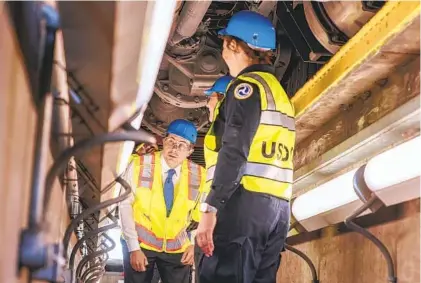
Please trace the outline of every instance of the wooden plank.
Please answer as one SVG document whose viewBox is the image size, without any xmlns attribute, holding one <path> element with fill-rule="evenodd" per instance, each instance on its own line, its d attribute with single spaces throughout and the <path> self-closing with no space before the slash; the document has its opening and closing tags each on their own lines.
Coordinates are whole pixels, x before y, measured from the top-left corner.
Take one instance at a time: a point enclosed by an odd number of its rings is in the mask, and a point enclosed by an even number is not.
<svg viewBox="0 0 421 283">
<path fill-rule="evenodd" d="M 352 232 L 336 235 L 331 235 L 293 246 L 306 253 L 312 260 L 318 272 L 320 282 L 351 283 L 380 283 L 387 282 L 387 270 L 386 263 L 379 250 L 369 241 L 360 235 Z M 420 199 L 397 205 L 397 219 L 381 225 L 370 227 L 368 230 L 381 240 L 387 247 L 394 259 L 399 283 L 420 283 L 420 256 L 419 252 L 420 246 L 420 231 L 419 227 L 420 217 Z M 285 251 L 282 256 L 282 261 L 278 272 L 277 283 L 287 282 L 292 283 L 312 282 L 309 268 L 303 260 L 291 252 Z"/>
</svg>

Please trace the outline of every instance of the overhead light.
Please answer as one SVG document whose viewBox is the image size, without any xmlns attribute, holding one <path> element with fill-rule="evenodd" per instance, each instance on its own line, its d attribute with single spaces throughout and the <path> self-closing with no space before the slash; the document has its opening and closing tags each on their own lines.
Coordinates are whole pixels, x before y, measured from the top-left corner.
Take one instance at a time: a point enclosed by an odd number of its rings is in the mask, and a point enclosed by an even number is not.
<svg viewBox="0 0 421 283">
<path fill-rule="evenodd" d="M 420 194 L 419 186 L 420 182 L 421 168 L 419 162 L 421 154 L 421 141 L 419 136 L 411 140 L 401 144 L 371 159 L 367 164 L 364 173 L 364 178 L 368 188 L 375 195 L 387 206 L 418 198 Z M 354 211 L 364 204 L 354 189 L 353 180 L 355 173 L 358 169 L 354 169 L 319 186 L 295 199 L 292 205 L 292 212 L 296 220 L 308 231 L 313 231 L 334 224 L 341 222 Z M 372 211 L 368 210 L 361 215 L 370 213 Z"/>
<path fill-rule="evenodd" d="M 417 137 L 378 155 L 370 160 L 367 164 L 364 173 L 364 178 L 368 188 L 387 206 L 393 205 L 414 199 L 420 197 L 420 184 L 421 166 L 420 162 L 421 158 L 421 137 Z"/>
</svg>

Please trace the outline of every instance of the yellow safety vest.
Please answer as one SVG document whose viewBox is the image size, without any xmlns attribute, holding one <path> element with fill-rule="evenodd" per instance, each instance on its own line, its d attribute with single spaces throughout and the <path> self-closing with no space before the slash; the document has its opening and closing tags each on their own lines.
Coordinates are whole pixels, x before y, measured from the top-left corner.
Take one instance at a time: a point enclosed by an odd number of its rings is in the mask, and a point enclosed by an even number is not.
<svg viewBox="0 0 421 283">
<path fill-rule="evenodd" d="M 212 184 L 214 172 L 214 168 L 217 161 L 219 148 L 217 146 L 216 137 L 214 131 L 214 123 L 218 116 L 220 107 L 225 98 L 225 95 L 216 105 L 214 111 L 213 120 L 211 125 L 204 139 L 204 154 L 206 171 L 206 175 L 205 186 L 207 190 L 210 190 Z"/>
<path fill-rule="evenodd" d="M 159 252 L 176 253 L 184 252 L 187 247 L 191 244 L 186 232 L 186 229 L 192 219 L 198 222 L 200 215 L 198 204 L 206 198 L 206 194 L 203 190 L 204 186 L 204 169 L 200 166 L 186 159 L 182 164 L 179 182 L 175 186 L 175 199 L 169 218 L 166 214 L 166 207 L 164 198 L 161 165 L 161 151 L 141 156 L 136 155 L 132 157 L 133 174 L 132 175 L 132 184 L 136 184 L 134 193 L 133 214 L 139 241 L 142 248 Z"/>
<path fill-rule="evenodd" d="M 272 195 L 289 201 L 292 195 L 293 171 L 293 156 L 295 141 L 295 117 L 294 109 L 287 95 L 275 76 L 266 72 L 249 72 L 238 77 L 238 79 L 254 84 L 258 86 L 261 98 L 261 113 L 260 122 L 250 148 L 244 173 L 242 177 L 241 182 L 244 188 L 250 191 Z M 210 187 L 212 183 L 219 150 L 217 147 L 215 134 L 213 126 L 219 111 L 219 104 L 215 110 L 215 118 L 204 140 L 204 150 L 206 165 L 206 187 Z"/>
</svg>

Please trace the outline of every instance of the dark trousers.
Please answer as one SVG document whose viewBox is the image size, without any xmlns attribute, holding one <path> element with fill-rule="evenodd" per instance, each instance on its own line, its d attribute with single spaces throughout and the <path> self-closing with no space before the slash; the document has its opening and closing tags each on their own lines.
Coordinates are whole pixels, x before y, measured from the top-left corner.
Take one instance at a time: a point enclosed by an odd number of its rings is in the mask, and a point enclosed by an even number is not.
<svg viewBox="0 0 421 283">
<path fill-rule="evenodd" d="M 227 203 L 217 214 L 217 222 L 213 236 L 215 249 L 212 257 L 201 256 L 198 269 L 200 283 L 275 283 L 277 271 L 280 264 L 280 253 L 284 246 L 289 227 L 290 213 L 290 207 L 289 202 L 271 196 L 249 192 L 240 186 Z"/>
<path fill-rule="evenodd" d="M 121 242 L 123 250 L 124 282 L 125 283 L 157 283 L 160 277 L 162 283 L 190 283 L 191 267 L 181 264 L 182 253 L 172 254 L 162 252 L 158 252 L 142 249 L 148 260 L 148 264 L 145 272 L 138 272 L 133 269 L 130 263 L 130 254 L 128 250 L 127 245 L 124 239 L 121 239 Z M 157 268 L 159 272 L 159 276 L 156 270 Z"/>
</svg>

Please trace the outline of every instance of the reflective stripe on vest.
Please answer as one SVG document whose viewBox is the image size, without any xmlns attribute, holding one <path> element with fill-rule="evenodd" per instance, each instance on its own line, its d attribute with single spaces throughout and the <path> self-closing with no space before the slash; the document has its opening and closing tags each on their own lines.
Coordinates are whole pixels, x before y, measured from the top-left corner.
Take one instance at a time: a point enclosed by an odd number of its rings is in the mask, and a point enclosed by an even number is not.
<svg viewBox="0 0 421 283">
<path fill-rule="evenodd" d="M 136 224 L 136 229 L 138 236 L 139 241 L 144 243 L 156 249 L 161 250 L 163 247 L 163 239 L 161 238 L 156 237 L 156 235 L 141 225 L 137 223 Z"/>
<path fill-rule="evenodd" d="M 141 167 L 139 174 L 138 186 L 147 188 L 151 189 L 153 185 L 153 177 L 155 166 L 155 154 L 149 154 L 151 155 L 146 155 L 140 156 L 140 164 L 148 164 L 146 165 Z"/>
<path fill-rule="evenodd" d="M 260 121 L 261 124 L 284 127 L 292 131 L 295 131 L 295 122 L 294 118 L 290 117 L 289 117 L 285 114 L 279 112 L 267 111 L 262 111 Z"/>
<path fill-rule="evenodd" d="M 214 165 L 211 166 L 207 169 L 206 182 L 213 180 L 214 175 L 216 166 Z"/>
<path fill-rule="evenodd" d="M 245 170 L 244 175 L 254 176 L 268 179 L 280 182 L 288 183 L 292 183 L 293 175 L 293 170 L 286 168 L 280 168 L 272 165 L 255 163 L 248 162 Z"/>
<path fill-rule="evenodd" d="M 180 249 L 181 249 L 188 239 L 188 236 L 186 232 L 185 231 L 181 231 L 176 237 L 175 239 L 167 239 L 166 248 L 167 251 L 176 251 Z"/>
<path fill-rule="evenodd" d="M 247 162 L 246 167 L 244 173 L 246 175 L 265 178 L 270 179 L 276 181 L 288 183 L 292 183 L 293 175 L 293 170 L 286 168 L 281 168 L 271 165 L 255 163 Z M 214 165 L 207 169 L 207 176 L 206 181 L 212 181 L 214 176 L 216 166 Z"/>
<path fill-rule="evenodd" d="M 259 82 L 263 87 L 265 91 L 267 103 L 267 109 L 262 111 L 260 121 L 261 124 L 271 125 L 276 126 L 280 126 L 288 129 L 295 132 L 295 119 L 283 113 L 276 111 L 276 106 L 272 92 L 267 82 L 260 76 L 256 74 L 249 73 L 242 76 L 248 77 L 253 79 Z"/>
<path fill-rule="evenodd" d="M 190 162 L 188 162 L 188 166 L 190 174 L 189 175 L 189 181 L 188 179 L 189 187 L 189 199 L 192 200 L 196 200 L 199 194 L 199 190 L 201 182 L 201 169 L 197 164 Z"/>
</svg>

